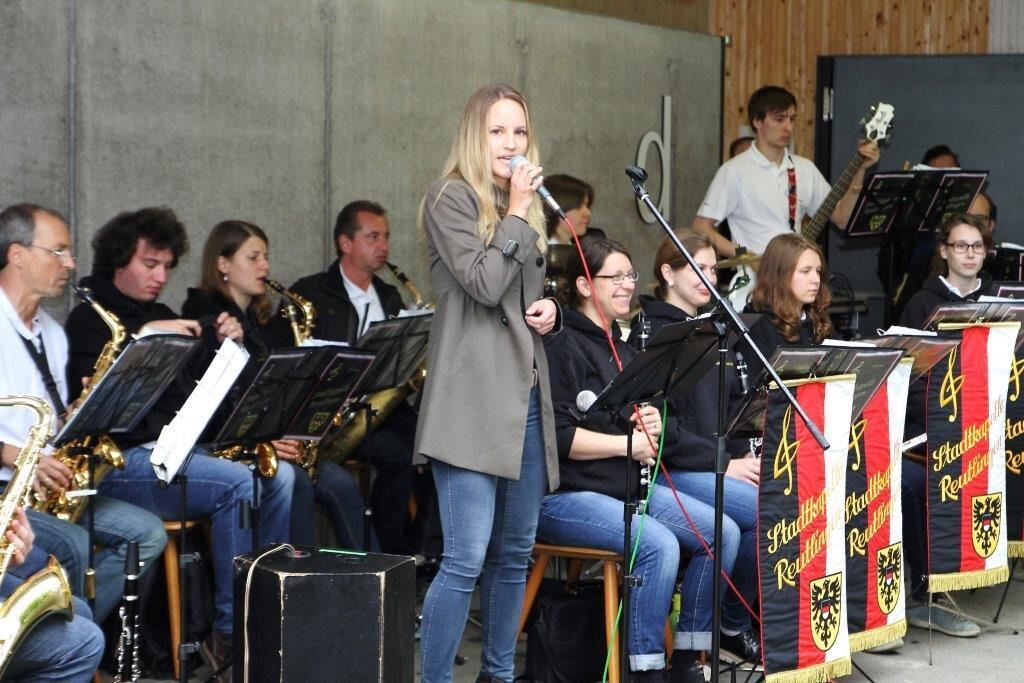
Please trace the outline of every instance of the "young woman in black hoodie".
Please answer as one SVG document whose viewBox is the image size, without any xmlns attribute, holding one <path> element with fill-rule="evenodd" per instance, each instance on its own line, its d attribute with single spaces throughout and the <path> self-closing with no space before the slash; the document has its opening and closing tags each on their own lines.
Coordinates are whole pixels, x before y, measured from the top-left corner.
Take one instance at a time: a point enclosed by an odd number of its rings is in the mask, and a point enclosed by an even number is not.
<svg viewBox="0 0 1024 683">
<path fill-rule="evenodd" d="M 199 288 L 190 288 L 182 309 L 184 315 L 202 322 L 215 320 L 220 313 L 226 311 L 241 323 L 244 335 L 243 343 L 251 358 L 249 365 L 228 397 L 229 404 L 240 400 L 242 392 L 273 348 L 294 345 L 283 324 L 277 326 L 272 319 L 272 304 L 267 295 L 265 280 L 270 270 L 268 241 L 265 232 L 257 226 L 240 220 L 229 220 L 218 224 L 211 230 L 204 247 Z M 299 442 L 291 440 L 273 441 L 281 467 L 295 467 L 291 520 L 291 540 L 297 544 L 314 545 L 314 500 L 324 505 L 330 517 L 339 542 L 344 547 L 361 547 L 363 504 L 354 477 L 334 462 L 322 460 L 317 463 L 317 479 L 312 482 L 305 469 L 292 465 L 298 453 Z M 203 325 L 204 348 L 211 357 L 219 345 L 209 325 Z"/>
<path fill-rule="evenodd" d="M 594 417 L 582 426 L 571 413 L 579 393 L 587 389 L 598 394 L 619 372 L 609 345 L 610 338 L 624 365 L 637 353 L 621 339 L 614 320 L 628 314 L 637 276 L 625 247 L 605 238 L 587 238 L 582 241 L 588 267 L 593 276 L 593 290 L 584 275 L 581 259 L 574 253 L 567 266 L 568 288 L 562 333 L 544 340 L 549 361 L 561 480 L 559 490 L 543 499 L 537 535 L 548 542 L 621 551 L 624 527 L 622 502 L 627 430 L 633 430 L 633 459 L 653 465 L 656 449 L 637 427 L 635 415 L 629 410 L 613 416 Z M 634 591 L 630 615 L 630 665 L 638 680 L 660 680 L 664 666 L 663 629 L 679 564 L 680 546 L 692 557 L 683 578 L 682 603 L 673 657 L 672 681 L 703 681 L 702 671 L 696 663 L 698 651 L 711 648 L 712 564 L 668 488 L 654 485 L 643 530 L 634 573 L 644 580 Z M 704 539 L 713 542 L 713 509 L 697 500 L 680 493 L 682 502 Z M 739 528 L 729 519 L 723 528 L 722 561 L 726 572 L 732 569 L 740 539 Z M 670 417 L 665 428 L 665 459 L 679 458 L 679 428 L 675 418 Z M 657 405 L 639 410 L 648 433 L 656 442 L 663 427 Z M 637 518 L 632 528 L 634 541 L 640 528 Z"/>
<path fill-rule="evenodd" d="M 693 388 L 672 398 L 672 411 L 680 426 L 680 447 L 684 457 L 673 459 L 670 473 L 676 489 L 710 506 L 714 506 L 716 444 L 719 379 L 717 369 L 713 369 Z M 760 460 L 752 456 L 748 440 L 731 438 L 726 445 L 731 458 L 726 472 L 725 489 L 725 515 L 739 527 L 741 538 L 732 579 L 749 605 L 756 594 L 756 532 L 757 494 Z M 639 295 L 643 315 L 652 335 L 666 325 L 685 321 L 695 317 L 711 300 L 711 294 L 670 239 L 665 238 L 656 253 L 653 272 L 658 283 L 655 296 Z M 726 594 L 723 612 L 723 635 L 721 643 L 723 656 L 736 660 L 756 661 L 759 657 L 760 646 L 749 615 L 732 590 Z M 709 237 L 689 230 L 680 230 L 678 237 L 714 286 L 717 281 L 716 255 Z M 732 360 L 726 371 L 726 391 L 734 408 L 744 396 Z M 640 319 L 634 319 L 630 342 L 638 347 Z"/>
<path fill-rule="evenodd" d="M 924 281 L 922 289 L 914 294 L 904 309 L 900 321 L 901 326 L 922 329 L 933 312 L 940 305 L 976 301 L 983 295 L 994 294 L 991 279 L 981 271 L 986 255 L 993 245 L 992 231 L 984 218 L 968 214 L 955 214 L 942 224 L 936 233 L 936 247 L 931 276 Z M 917 604 L 908 604 L 906 612 L 909 624 L 921 628 L 930 627 L 925 587 L 927 543 L 926 510 L 926 477 L 924 465 L 908 458 L 903 458 L 901 483 L 904 529 L 904 548 L 910 574 L 911 598 Z M 932 610 L 930 622 L 932 628 L 956 637 L 975 637 L 981 629 L 955 611 L 937 608 Z M 926 383 L 922 378 L 910 387 L 905 434 L 908 439 L 925 432 Z"/>
</svg>

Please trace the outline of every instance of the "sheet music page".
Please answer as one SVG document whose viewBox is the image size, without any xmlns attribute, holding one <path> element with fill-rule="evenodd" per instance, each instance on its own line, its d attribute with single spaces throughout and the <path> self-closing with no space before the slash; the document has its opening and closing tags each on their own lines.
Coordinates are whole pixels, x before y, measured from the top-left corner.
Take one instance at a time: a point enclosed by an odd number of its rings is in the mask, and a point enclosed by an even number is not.
<svg viewBox="0 0 1024 683">
<path fill-rule="evenodd" d="M 242 346 L 230 339 L 225 339 L 200 381 L 171 422 L 164 427 L 150 457 L 151 464 L 154 468 L 157 477 L 166 483 L 171 483 L 182 463 L 195 445 L 213 414 L 246 366 L 250 355 Z"/>
</svg>

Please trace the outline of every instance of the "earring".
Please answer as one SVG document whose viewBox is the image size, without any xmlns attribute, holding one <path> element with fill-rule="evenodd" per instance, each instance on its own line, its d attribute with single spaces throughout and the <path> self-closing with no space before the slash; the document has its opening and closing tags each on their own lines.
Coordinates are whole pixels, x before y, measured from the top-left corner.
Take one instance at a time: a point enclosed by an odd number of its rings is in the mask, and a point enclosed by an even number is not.
<svg viewBox="0 0 1024 683">
<path fill-rule="evenodd" d="M 674 281 L 670 281 L 666 283 L 669 288 L 674 288 Z"/>
<path fill-rule="evenodd" d="M 225 272 L 222 276 L 222 279 L 224 283 L 227 283 L 229 280 L 228 276 Z"/>
</svg>

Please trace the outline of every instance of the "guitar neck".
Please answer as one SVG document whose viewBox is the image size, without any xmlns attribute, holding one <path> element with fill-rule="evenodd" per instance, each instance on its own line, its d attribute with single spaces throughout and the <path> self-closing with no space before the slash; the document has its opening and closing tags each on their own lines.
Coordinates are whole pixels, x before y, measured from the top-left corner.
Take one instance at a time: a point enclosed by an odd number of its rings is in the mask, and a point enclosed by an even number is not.
<svg viewBox="0 0 1024 683">
<path fill-rule="evenodd" d="M 842 197 L 846 194 L 854 177 L 862 164 L 863 160 L 860 154 L 856 153 L 846 167 L 819 208 L 809 222 L 803 227 L 801 234 L 814 241 L 818 240 L 824 228 Z"/>
</svg>

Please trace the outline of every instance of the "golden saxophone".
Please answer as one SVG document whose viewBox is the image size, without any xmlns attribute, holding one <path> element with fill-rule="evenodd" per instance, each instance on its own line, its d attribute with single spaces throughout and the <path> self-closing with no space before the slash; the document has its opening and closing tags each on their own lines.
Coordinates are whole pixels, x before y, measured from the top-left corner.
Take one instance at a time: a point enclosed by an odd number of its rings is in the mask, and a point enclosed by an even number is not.
<svg viewBox="0 0 1024 683">
<path fill-rule="evenodd" d="M 349 412 L 336 415 L 333 424 L 337 428 L 326 434 L 319 444 L 319 450 L 333 461 L 340 462 L 346 460 L 367 435 L 366 420 L 358 419 L 356 414 Z M 376 415 L 372 423 L 374 427 L 382 423 L 384 419 L 412 394 L 420 391 L 426 376 L 425 361 L 403 386 L 376 392 L 362 399 L 369 404 Z M 389 261 L 386 266 L 407 291 L 413 300 L 410 308 L 417 310 L 427 310 L 432 308 L 405 273 Z"/>
<path fill-rule="evenodd" d="M 68 492 L 85 490 L 91 485 L 94 489 L 112 468 L 124 469 L 123 453 L 114 441 L 107 435 L 101 435 L 94 444 L 91 437 L 65 444 L 53 453 L 54 457 L 72 471 L 72 485 L 66 490 L 49 490 L 45 496 L 36 495 L 32 505 L 35 510 L 51 514 L 75 524 L 87 507 L 88 496 L 68 496 Z M 111 338 L 104 346 L 94 364 L 91 380 L 78 397 L 76 404 L 80 406 L 116 360 L 127 337 L 126 329 L 117 316 L 100 305 L 87 288 L 71 285 L 77 296 L 92 307 L 110 330 Z M 90 483 L 89 460 L 94 454 L 98 459 Z M 74 409 L 67 417 L 74 414 Z"/>
<path fill-rule="evenodd" d="M 42 618 L 52 614 L 60 614 L 69 620 L 73 617 L 72 594 L 65 571 L 51 555 L 46 567 L 25 580 L 0 606 L 0 680 L 13 654 L 24 637 Z M 0 399 L 0 406 L 20 406 L 30 408 L 36 412 L 37 422 L 30 430 L 27 438 L 12 467 L 14 474 L 0 500 L 0 581 L 5 574 L 16 549 L 6 538 L 6 533 L 18 507 L 27 504 L 32 491 L 32 481 L 44 447 L 52 435 L 55 418 L 51 407 L 47 402 L 33 396 L 7 396 Z"/>
<path fill-rule="evenodd" d="M 300 347 L 306 340 L 311 339 L 315 324 L 316 310 L 312 303 L 307 299 L 286 288 L 280 283 L 269 278 L 264 278 L 265 284 L 284 298 L 284 304 L 282 310 L 282 316 L 288 321 L 292 331 L 295 345 Z M 309 441 L 301 441 L 295 464 L 306 469 L 311 479 L 315 478 L 319 452 L 318 443 Z"/>
</svg>

